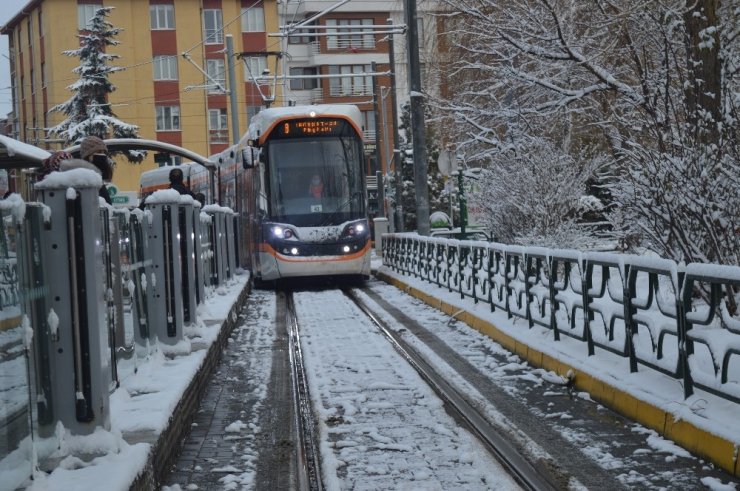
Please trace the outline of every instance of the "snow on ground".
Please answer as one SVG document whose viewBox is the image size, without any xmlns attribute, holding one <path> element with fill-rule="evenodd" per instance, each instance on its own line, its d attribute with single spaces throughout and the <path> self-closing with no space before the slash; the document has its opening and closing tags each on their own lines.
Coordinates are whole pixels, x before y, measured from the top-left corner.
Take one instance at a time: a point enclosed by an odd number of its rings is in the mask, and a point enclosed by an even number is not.
<svg viewBox="0 0 740 491">
<path fill-rule="evenodd" d="M 340 292 L 336 291 L 295 293 L 295 300 L 305 364 L 315 412 L 318 416 L 324 484 L 330 490 L 347 489 L 518 489 L 517 485 L 472 435 L 463 429 L 447 415 L 441 401 L 379 332 Z"/>
<path fill-rule="evenodd" d="M 176 469 L 168 479 L 169 486 L 164 486 L 161 491 L 176 491 L 194 489 L 210 489 L 214 487 L 227 490 L 253 488 L 257 469 L 259 450 L 257 441 L 261 434 L 269 432 L 270 428 L 262 428 L 260 423 L 266 410 L 265 403 L 272 367 L 273 348 L 276 337 L 274 321 L 275 305 L 275 296 L 272 292 L 254 291 L 250 304 L 255 308 L 249 310 L 248 315 L 242 314 L 238 325 L 229 339 L 229 345 L 224 354 L 220 371 L 214 376 L 222 378 L 224 392 L 245 391 L 222 396 L 214 404 L 228 405 L 233 398 L 239 399 L 243 408 L 237 420 L 229 421 L 223 429 L 226 434 L 218 444 L 223 446 L 230 445 L 239 457 L 226 466 L 221 461 L 210 458 L 195 457 L 193 463 L 182 467 L 179 462 Z M 202 430 L 201 436 L 195 437 L 195 441 L 205 441 L 222 435 L 217 422 L 211 424 L 211 428 Z M 200 471 L 211 472 L 209 484 L 200 480 L 204 474 Z"/>
</svg>

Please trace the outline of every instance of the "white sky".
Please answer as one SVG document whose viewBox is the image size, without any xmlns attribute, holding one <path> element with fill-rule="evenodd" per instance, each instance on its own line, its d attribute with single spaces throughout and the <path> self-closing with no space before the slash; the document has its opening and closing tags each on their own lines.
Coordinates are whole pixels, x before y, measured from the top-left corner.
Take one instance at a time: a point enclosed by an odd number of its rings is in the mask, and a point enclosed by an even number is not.
<svg viewBox="0 0 740 491">
<path fill-rule="evenodd" d="M 12 94 L 10 88 L 10 67 L 8 58 L 8 37 L 2 34 L 0 37 L 0 118 L 4 118 L 12 109 Z M 28 0 L 2 0 L 2 7 L 0 10 L 0 25 L 4 26 L 16 14 L 30 1 Z"/>
</svg>

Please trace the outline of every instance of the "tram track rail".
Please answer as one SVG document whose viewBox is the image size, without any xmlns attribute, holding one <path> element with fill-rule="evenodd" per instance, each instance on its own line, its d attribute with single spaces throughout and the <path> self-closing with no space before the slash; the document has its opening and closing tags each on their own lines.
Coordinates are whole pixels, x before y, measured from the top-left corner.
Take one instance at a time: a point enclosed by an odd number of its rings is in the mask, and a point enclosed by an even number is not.
<svg viewBox="0 0 740 491">
<path fill-rule="evenodd" d="M 298 321 L 291 292 L 285 292 L 286 312 L 285 320 L 288 331 L 289 358 L 291 369 L 291 375 L 294 411 L 294 424 L 297 438 L 296 453 L 296 468 L 298 489 L 302 491 L 323 491 L 320 456 L 315 434 L 316 423 L 314 418 L 306 374 L 303 363 L 303 357 L 300 344 L 300 336 L 298 330 Z"/>
<path fill-rule="evenodd" d="M 558 485 L 532 465 L 467 399 L 438 373 L 434 369 L 417 351 L 398 334 L 391 329 L 373 312 L 371 308 L 349 289 L 344 288 L 343 292 L 369 319 L 388 340 L 395 349 L 411 366 L 443 401 L 445 405 L 467 428 L 524 489 L 545 491 L 558 489 Z"/>
</svg>

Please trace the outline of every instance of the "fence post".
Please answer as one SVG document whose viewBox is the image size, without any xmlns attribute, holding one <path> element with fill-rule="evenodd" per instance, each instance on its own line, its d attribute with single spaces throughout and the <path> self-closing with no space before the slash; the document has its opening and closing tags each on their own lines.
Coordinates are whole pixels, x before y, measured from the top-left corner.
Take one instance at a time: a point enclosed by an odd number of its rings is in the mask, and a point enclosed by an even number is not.
<svg viewBox="0 0 740 491">
<path fill-rule="evenodd" d="M 39 199 L 50 209 L 50 219 L 43 231 L 39 246 L 46 278 L 51 289 L 45 326 L 49 335 L 45 337 L 51 391 L 48 401 L 52 414 L 48 424 L 39 426 L 39 435 L 46 436 L 53 434 L 57 421 L 61 422 L 72 434 L 91 434 L 98 426 L 109 430 L 109 392 L 111 377 L 111 356 L 109 348 L 109 332 L 106 328 L 103 271 L 103 252 L 97 180 L 91 178 L 88 184 L 79 184 L 75 190 L 62 181 L 40 182 L 35 185 Z M 87 171 L 91 176 L 98 177 L 91 171 Z"/>
<path fill-rule="evenodd" d="M 627 353 L 631 373 L 638 372 L 637 359 L 635 353 L 633 336 L 634 336 L 635 329 L 633 317 L 635 310 L 632 305 L 632 299 L 634 296 L 636 285 L 637 270 L 629 264 L 625 264 L 621 273 L 624 275 L 622 279 L 623 283 L 623 302 L 625 329 L 625 350 Z"/>
<path fill-rule="evenodd" d="M 180 259 L 181 279 L 181 287 L 183 307 L 183 320 L 185 324 L 193 324 L 196 319 L 196 304 L 197 306 L 196 293 L 197 289 L 196 284 L 195 247 L 195 235 L 193 205 L 185 202 L 181 202 L 178 208 L 178 228 Z"/>
<path fill-rule="evenodd" d="M 152 222 L 148 230 L 148 244 L 152 265 L 151 283 L 147 286 L 148 299 L 152 308 L 150 318 L 151 324 L 157 333 L 157 338 L 162 347 L 177 345 L 183 338 L 183 302 L 182 295 L 175 293 L 182 286 L 182 278 L 179 241 L 177 237 L 179 230 L 178 222 L 179 212 L 179 195 L 176 201 L 162 198 L 153 203 L 147 203 L 147 208 L 152 214 Z"/>
<path fill-rule="evenodd" d="M 688 319 L 687 314 L 691 309 L 691 303 L 693 288 L 693 280 L 689 275 L 684 272 L 678 272 L 681 296 L 677 306 L 678 330 L 679 376 L 683 376 L 684 388 L 684 397 L 685 399 L 693 395 L 693 380 L 691 376 L 688 358 L 693 351 L 693 347 L 688 339 L 687 333 L 691 328 L 691 323 Z"/>
<path fill-rule="evenodd" d="M 375 217 L 373 221 L 375 232 L 374 230 L 375 244 L 375 252 L 377 257 L 382 257 L 383 246 L 385 241 L 388 240 L 383 238 L 383 234 L 388 234 L 388 219 L 384 217 Z"/>
</svg>

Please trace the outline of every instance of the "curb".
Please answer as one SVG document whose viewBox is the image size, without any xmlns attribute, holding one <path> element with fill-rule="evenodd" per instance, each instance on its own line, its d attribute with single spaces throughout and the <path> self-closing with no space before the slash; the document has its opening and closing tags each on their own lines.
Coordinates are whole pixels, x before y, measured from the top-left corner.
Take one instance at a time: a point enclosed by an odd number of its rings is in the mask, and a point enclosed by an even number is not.
<svg viewBox="0 0 740 491">
<path fill-rule="evenodd" d="M 159 489 L 161 481 L 166 475 L 170 467 L 177 457 L 199 405 L 201 399 L 204 394 L 213 371 L 220 360 L 222 352 L 232 331 L 236 324 L 238 310 L 242 308 L 251 290 L 251 281 L 248 281 L 231 308 L 222 324 L 217 337 L 208 349 L 202 365 L 184 392 L 166 426 L 152 445 L 146 466 L 137 476 L 130 486 L 130 491 L 148 491 Z"/>
<path fill-rule="evenodd" d="M 375 277 L 398 288 L 429 305 L 465 323 L 498 343 L 508 350 L 526 360 L 533 366 L 564 375 L 570 370 L 575 374 L 573 381 L 575 387 L 590 394 L 593 399 L 616 412 L 657 432 L 663 437 L 673 441 L 694 454 L 704 458 L 723 470 L 736 477 L 740 477 L 740 460 L 738 456 L 738 450 L 732 442 L 699 428 L 685 421 L 675 421 L 672 414 L 658 407 L 643 401 L 631 395 L 571 366 L 567 363 L 534 349 L 503 332 L 495 325 L 466 310 L 457 307 L 407 284 L 397 278 L 375 271 Z"/>
</svg>

